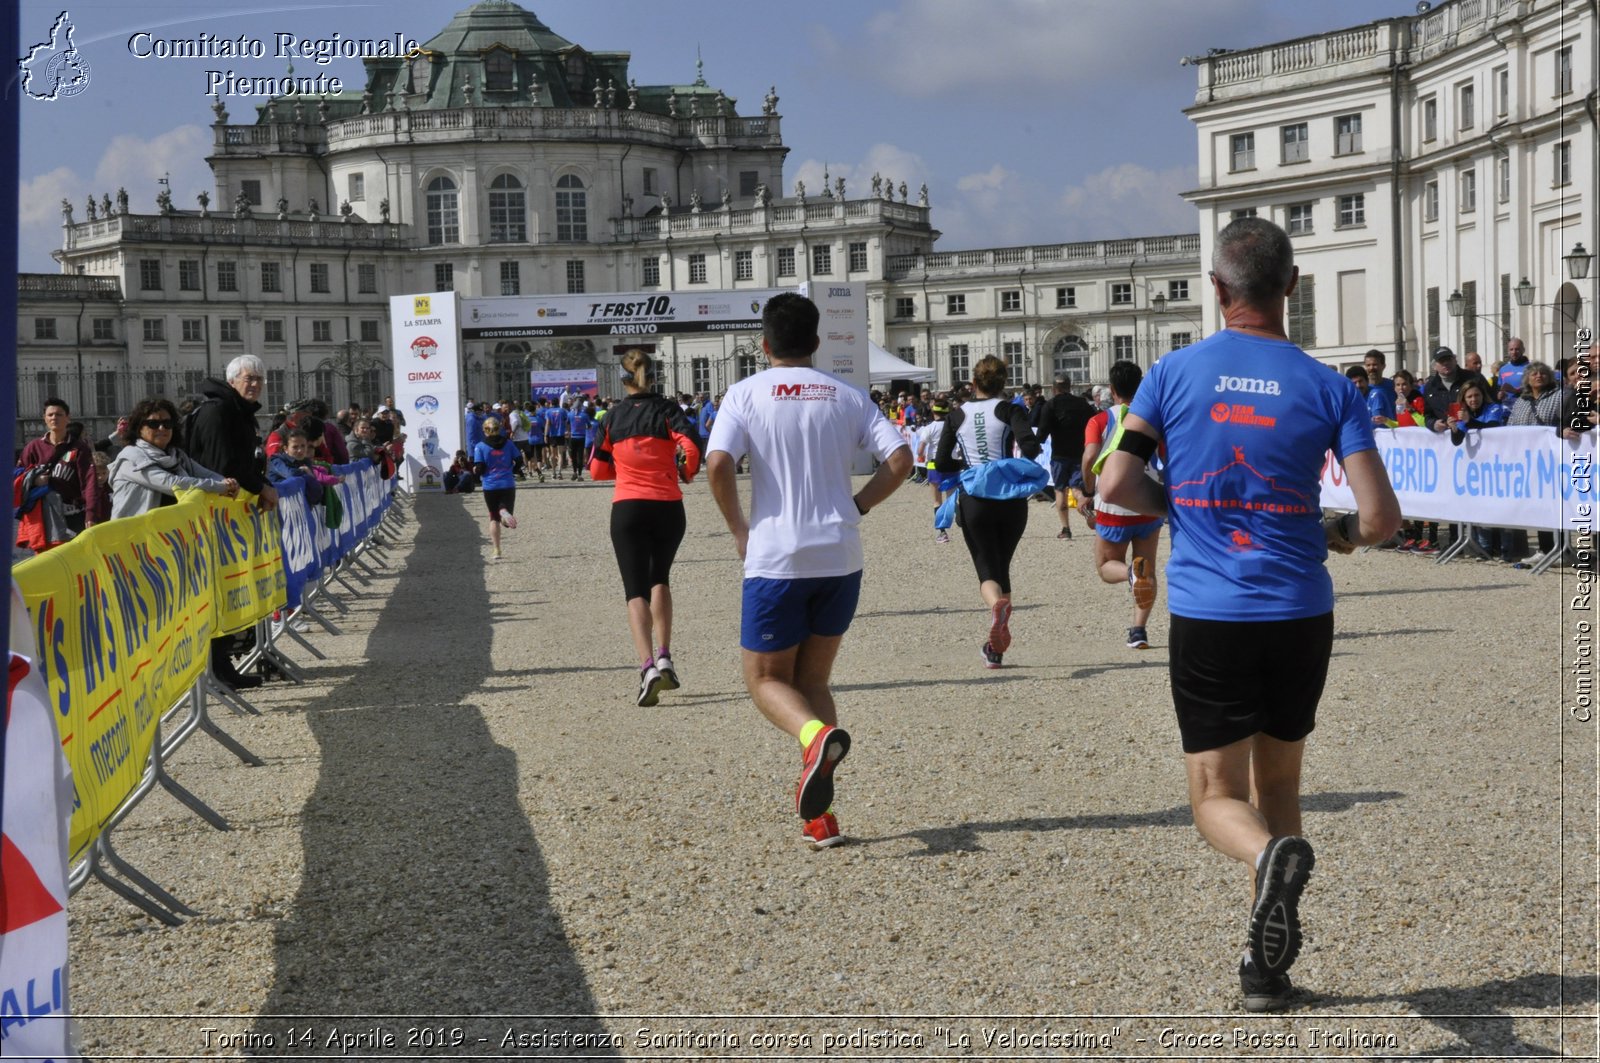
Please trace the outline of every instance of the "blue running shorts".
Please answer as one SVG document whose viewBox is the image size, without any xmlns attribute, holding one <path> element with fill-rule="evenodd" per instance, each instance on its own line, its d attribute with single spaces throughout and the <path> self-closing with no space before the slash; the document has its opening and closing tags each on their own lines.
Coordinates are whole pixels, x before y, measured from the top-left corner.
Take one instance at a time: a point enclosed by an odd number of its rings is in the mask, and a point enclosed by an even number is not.
<svg viewBox="0 0 1600 1063">
<path fill-rule="evenodd" d="M 841 636 L 848 630 L 858 604 L 862 575 L 859 570 L 848 575 L 797 579 L 745 578 L 743 584 L 741 632 L 741 647 L 752 652 L 778 652 L 798 645 L 811 635 L 827 637 Z"/>
<path fill-rule="evenodd" d="M 1159 532 L 1164 522 L 1161 518 L 1153 521 L 1132 525 L 1104 525 L 1097 522 L 1094 530 L 1098 536 L 1106 541 L 1116 543 L 1130 542 Z"/>
</svg>

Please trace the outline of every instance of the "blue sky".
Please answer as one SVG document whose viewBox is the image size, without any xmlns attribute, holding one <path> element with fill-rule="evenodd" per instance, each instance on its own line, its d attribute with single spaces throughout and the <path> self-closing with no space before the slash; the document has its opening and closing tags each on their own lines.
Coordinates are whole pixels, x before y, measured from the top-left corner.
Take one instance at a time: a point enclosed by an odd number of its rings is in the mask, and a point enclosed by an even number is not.
<svg viewBox="0 0 1600 1063">
<path fill-rule="evenodd" d="M 769 85 L 777 86 L 788 154 L 785 195 L 798 177 L 816 190 L 824 167 L 847 179 L 849 196 L 865 195 L 875 170 L 915 188 L 927 182 L 943 250 L 1195 231 L 1194 213 L 1176 194 L 1195 185 L 1197 141 L 1182 109 L 1194 101 L 1196 73 L 1178 60 L 1214 47 L 1244 48 L 1411 13 L 1415 4 L 1390 0 L 1347 0 L 1338 4 L 1269 0 L 829 0 L 799 5 L 752 0 L 698 0 L 681 6 L 643 0 L 526 0 L 551 30 L 591 50 L 632 52 L 632 74 L 641 85 L 693 81 L 698 49 L 708 82 L 738 99 L 741 114 L 757 113 Z M 431 38 L 465 0 L 396 0 L 381 4 L 180 3 L 169 0 L 21 0 L 21 35 L 25 45 L 44 38 L 65 5 L 76 27 L 75 44 L 90 66 L 91 84 L 76 97 L 49 102 L 21 101 L 20 269 L 55 273 L 49 251 L 59 245 L 60 199 L 68 198 L 82 219 L 84 198 L 127 187 L 135 211 L 153 211 L 158 178 L 170 173 L 176 205 L 193 210 L 195 192 L 212 188 L 204 158 L 211 142 L 206 70 L 231 69 L 246 77 L 282 74 L 285 62 L 270 55 L 274 35 Z M 164 38 L 247 35 L 267 42 L 266 59 L 137 59 L 127 41 L 142 29 Z M 360 60 L 336 60 L 322 68 L 302 59 L 295 73 L 328 72 L 357 87 L 363 81 Z M 241 121 L 251 101 L 231 101 L 232 120 Z"/>
</svg>

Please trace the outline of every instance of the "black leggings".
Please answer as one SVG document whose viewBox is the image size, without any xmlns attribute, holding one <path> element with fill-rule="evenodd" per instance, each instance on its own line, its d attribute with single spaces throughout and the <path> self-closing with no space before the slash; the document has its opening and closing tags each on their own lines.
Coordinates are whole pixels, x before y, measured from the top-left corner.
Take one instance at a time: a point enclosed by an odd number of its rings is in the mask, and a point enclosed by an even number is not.
<svg viewBox="0 0 1600 1063">
<path fill-rule="evenodd" d="M 1028 498 L 1004 500 L 983 499 L 962 492 L 958 502 L 958 520 L 980 581 L 995 581 L 1006 596 L 1010 594 L 1010 563 L 1027 525 L 1028 513 Z"/>
<path fill-rule="evenodd" d="M 578 471 L 582 470 L 584 456 L 587 449 L 587 445 L 583 436 L 569 437 L 568 446 L 573 469 Z"/>
<path fill-rule="evenodd" d="M 686 529 L 685 511 L 682 501 L 624 500 L 613 503 L 611 515 L 611 537 L 624 587 L 625 599 L 649 598 L 652 586 L 668 584 L 671 566 Z"/>
</svg>

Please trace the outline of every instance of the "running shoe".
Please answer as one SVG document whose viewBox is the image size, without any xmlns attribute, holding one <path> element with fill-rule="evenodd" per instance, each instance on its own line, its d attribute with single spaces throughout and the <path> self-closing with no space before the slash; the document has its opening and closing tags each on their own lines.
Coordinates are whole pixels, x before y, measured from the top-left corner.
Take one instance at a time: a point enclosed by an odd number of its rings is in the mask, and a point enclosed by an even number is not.
<svg viewBox="0 0 1600 1063">
<path fill-rule="evenodd" d="M 832 774 L 850 749 L 850 735 L 838 727 L 825 726 L 806 748 L 803 757 L 803 768 L 796 792 L 797 811 L 801 818 L 810 821 L 819 817 L 832 805 L 834 790 Z"/>
<path fill-rule="evenodd" d="M 1008 600 L 1003 600 L 992 607 L 992 620 L 988 644 L 998 656 L 1004 654 L 1012 641 L 1009 629 L 1009 621 L 1012 611 L 1012 606 Z"/>
<path fill-rule="evenodd" d="M 654 664 L 640 670 L 640 686 L 636 704 L 641 707 L 652 707 L 658 704 L 660 692 L 663 688 L 663 676 Z"/>
<path fill-rule="evenodd" d="M 509 530 L 515 530 L 517 526 L 517 522 L 513 513 L 507 512 L 501 513 L 501 522 L 503 527 Z"/>
<path fill-rule="evenodd" d="M 1430 555 L 1436 554 L 1440 551 L 1437 543 L 1432 541 L 1422 541 L 1415 547 L 1414 552 L 1419 554 Z"/>
<path fill-rule="evenodd" d="M 1148 572 L 1148 560 L 1144 558 L 1135 558 L 1130 568 L 1129 580 L 1136 608 L 1147 609 L 1153 607 L 1156 597 L 1156 587 L 1154 579 Z"/>
<path fill-rule="evenodd" d="M 1071 540 L 1073 536 L 1070 528 L 1062 527 L 1056 537 L 1059 540 Z"/>
<path fill-rule="evenodd" d="M 982 657 L 987 668 L 992 669 L 998 669 L 1002 667 L 1003 663 L 1003 655 L 994 651 L 990 643 L 985 643 L 981 651 Z"/>
<path fill-rule="evenodd" d="M 835 815 L 831 812 L 824 812 L 823 814 L 807 822 L 802 829 L 802 840 L 814 850 L 819 850 L 843 844 L 847 840 L 840 830 Z"/>
<path fill-rule="evenodd" d="M 499 548 L 495 548 L 490 558 L 490 562 L 499 562 L 502 558 L 502 552 Z"/>
<path fill-rule="evenodd" d="M 679 689 L 681 684 L 672 660 L 668 654 L 661 654 L 656 657 L 655 666 L 661 676 L 662 681 L 660 689 L 663 693 Z"/>
<path fill-rule="evenodd" d="M 1240 961 L 1239 974 L 1245 1009 L 1251 1012 L 1267 1012 L 1283 1010 L 1289 1006 L 1294 990 L 1288 975 L 1266 976 L 1257 969 L 1250 958 L 1246 956 Z"/>
<path fill-rule="evenodd" d="M 947 544 L 951 541 L 947 530 L 942 529 L 938 531 L 934 541 L 938 544 Z"/>
<path fill-rule="evenodd" d="M 1131 649 L 1143 649 L 1150 648 L 1146 630 L 1143 626 L 1136 626 L 1128 629 L 1126 646 Z"/>
<path fill-rule="evenodd" d="M 1415 539 L 1407 538 L 1394 548 L 1399 552 L 1411 552 L 1415 550 L 1417 543 Z"/>
<path fill-rule="evenodd" d="M 1249 923 L 1248 946 L 1249 955 L 1258 971 L 1270 979 L 1284 974 L 1294 962 L 1302 946 L 1302 936 L 1298 915 L 1298 901 L 1314 866 L 1314 854 L 1309 842 L 1293 835 L 1273 838 L 1264 853 L 1257 877 L 1256 893 Z"/>
</svg>

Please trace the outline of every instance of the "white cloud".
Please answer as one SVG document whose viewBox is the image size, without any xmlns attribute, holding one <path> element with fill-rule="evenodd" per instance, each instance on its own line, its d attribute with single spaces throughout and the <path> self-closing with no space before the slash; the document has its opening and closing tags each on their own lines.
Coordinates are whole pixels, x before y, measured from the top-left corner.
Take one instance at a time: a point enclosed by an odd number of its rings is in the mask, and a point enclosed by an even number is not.
<svg viewBox="0 0 1600 1063">
<path fill-rule="evenodd" d="M 74 203 L 75 209 L 81 210 L 83 204 L 72 197 L 81 190 L 82 184 L 70 168 L 60 167 L 47 173 L 20 182 L 18 226 L 26 227 L 60 221 L 60 200 L 64 197 Z"/>
<path fill-rule="evenodd" d="M 794 181 L 804 181 L 808 198 L 820 197 L 825 172 L 831 182 L 845 177 L 847 198 L 862 199 L 871 195 L 871 177 L 875 174 L 895 185 L 898 199 L 898 186 L 903 182 L 907 187 L 909 201 L 915 203 L 920 185 L 929 180 L 929 168 L 921 156 L 891 144 L 879 143 L 873 145 L 860 162 L 806 159 L 789 175 L 790 187 L 781 191 L 784 196 L 793 196 Z"/>
<path fill-rule="evenodd" d="M 979 4 L 966 0 L 903 0 L 898 8 L 877 14 L 866 22 L 859 46 L 843 46 L 835 54 L 908 96 L 924 98 L 953 92 L 1048 91 L 1087 86 L 1107 79 L 1122 83 L 1144 65 L 1155 75 L 1193 79 L 1177 72 L 1177 61 L 1184 53 L 1204 50 L 1199 46 L 1230 38 L 1249 15 L 1261 7 L 1260 0 L 1212 0 L 1204 5 L 1185 0 L 1141 0 L 1135 18 L 1124 0 L 992 0 Z"/>
<path fill-rule="evenodd" d="M 1181 193 L 1196 186 L 1198 178 L 1194 167 L 1182 166 L 1156 171 L 1131 163 L 1121 163 L 1107 168 L 1062 191 L 1057 206 L 1079 231 L 1111 239 L 1120 235 L 1158 235 L 1194 232 L 1198 227 L 1198 216 L 1194 207 L 1180 198 Z"/>
</svg>

